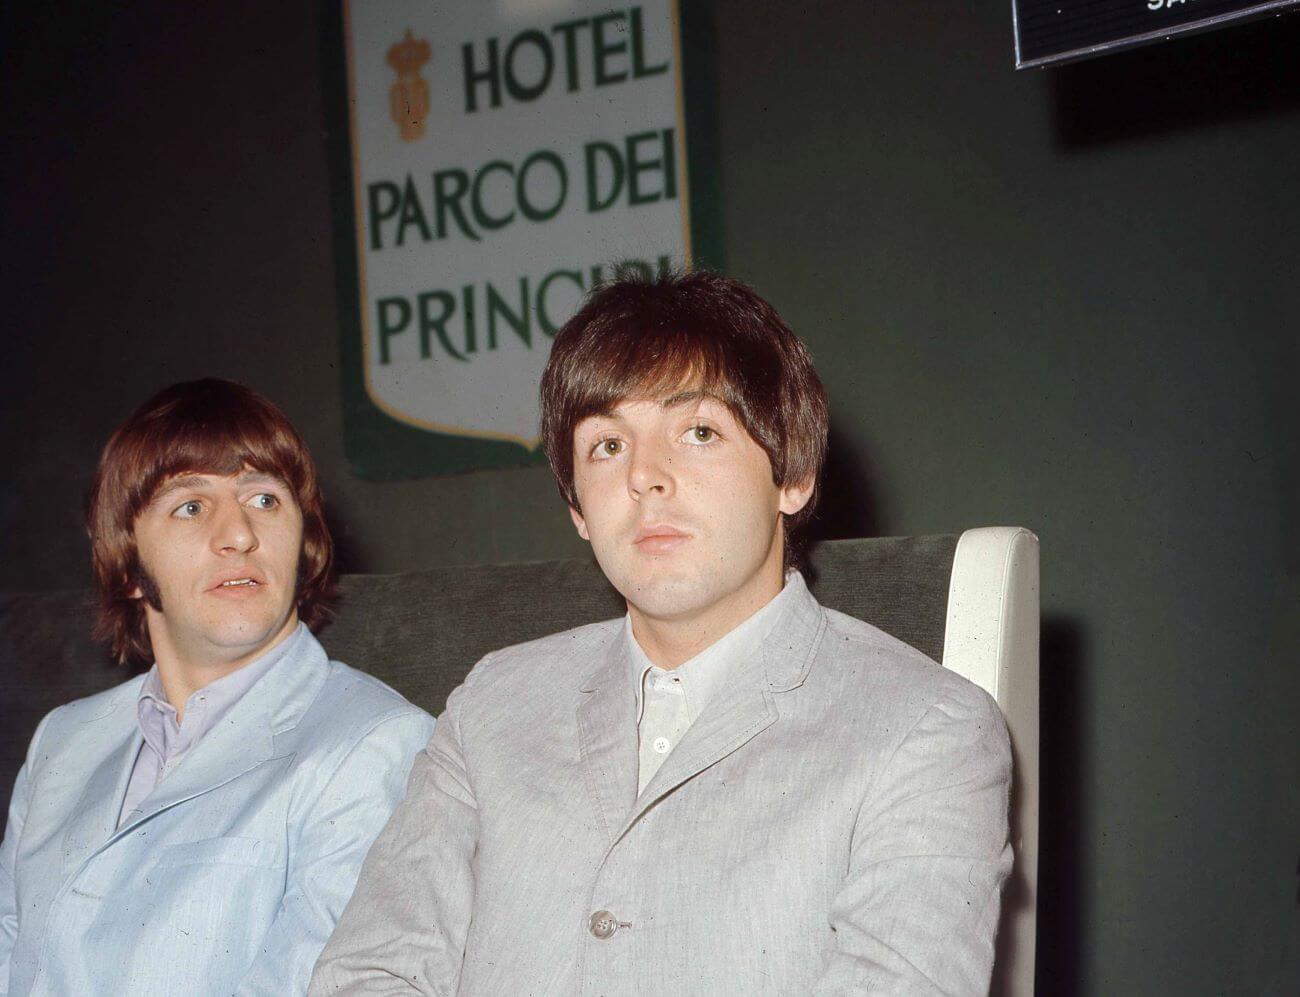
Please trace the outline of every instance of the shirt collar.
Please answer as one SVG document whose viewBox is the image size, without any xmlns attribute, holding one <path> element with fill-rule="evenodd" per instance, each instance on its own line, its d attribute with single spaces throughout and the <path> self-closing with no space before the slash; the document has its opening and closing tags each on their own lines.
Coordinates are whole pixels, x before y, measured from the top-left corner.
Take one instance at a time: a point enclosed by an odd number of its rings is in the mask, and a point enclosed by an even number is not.
<svg viewBox="0 0 1300 997">
<path fill-rule="evenodd" d="M 195 691 L 187 698 L 182 723 L 176 723 L 177 711 L 166 698 L 156 661 L 145 677 L 137 701 L 137 720 L 145 740 L 161 759 L 165 760 L 189 749 L 209 730 L 216 726 L 256 683 L 278 663 L 294 652 L 308 632 L 305 624 L 299 622 L 297 628 L 287 637 L 257 659 Z"/>
<path fill-rule="evenodd" d="M 781 592 L 751 616 L 717 641 L 673 670 L 665 670 L 652 663 L 634 636 L 630 613 L 624 619 L 624 638 L 632 665 L 639 724 L 644 705 L 644 690 L 649 672 L 651 681 L 678 679 L 682 689 L 689 722 L 694 722 L 717 690 L 732 673 L 754 657 L 778 620 L 785 606 L 807 588 L 799 571 L 790 571 Z"/>
</svg>

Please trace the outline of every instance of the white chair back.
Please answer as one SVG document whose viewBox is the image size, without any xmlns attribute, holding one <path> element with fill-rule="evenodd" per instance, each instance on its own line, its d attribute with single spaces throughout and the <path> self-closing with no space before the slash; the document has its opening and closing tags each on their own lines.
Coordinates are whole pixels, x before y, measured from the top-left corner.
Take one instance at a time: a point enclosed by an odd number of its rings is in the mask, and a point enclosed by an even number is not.
<svg viewBox="0 0 1300 997">
<path fill-rule="evenodd" d="M 967 530 L 959 538 L 951 574 L 942 664 L 981 686 L 995 698 L 1007 721 L 1012 746 L 1014 770 L 1011 804 L 1011 835 L 1016 864 L 1004 894 L 991 993 L 1003 997 L 1030 997 L 1034 991 L 1038 841 L 1039 735 L 1039 540 L 1032 532 L 1020 527 L 990 527 Z"/>
</svg>

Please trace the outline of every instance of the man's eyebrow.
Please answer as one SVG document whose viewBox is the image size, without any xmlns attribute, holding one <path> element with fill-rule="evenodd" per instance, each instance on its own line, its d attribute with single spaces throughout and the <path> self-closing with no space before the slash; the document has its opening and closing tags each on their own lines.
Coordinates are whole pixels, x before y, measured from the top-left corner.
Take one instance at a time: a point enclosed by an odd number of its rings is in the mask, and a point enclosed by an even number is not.
<svg viewBox="0 0 1300 997">
<path fill-rule="evenodd" d="M 267 472 L 253 471 L 242 472 L 237 479 L 237 484 L 249 484 L 266 483 L 282 485 L 287 485 L 281 478 L 276 475 Z"/>
<path fill-rule="evenodd" d="M 171 478 L 158 488 L 151 501 L 159 501 L 177 491 L 202 488 L 208 483 L 204 475 L 190 474 Z"/>
<path fill-rule="evenodd" d="M 726 406 L 725 400 L 713 391 L 697 388 L 679 390 L 657 402 L 662 409 L 667 409 L 684 406 L 701 401 L 711 401 Z M 619 406 L 625 401 L 642 399 L 636 398 L 623 398 L 588 413 L 579 422 L 594 418 L 620 419 Z"/>
<path fill-rule="evenodd" d="M 661 401 L 661 408 L 668 409 L 706 400 L 713 401 L 721 404 L 725 404 L 718 395 L 710 391 L 696 388 L 697 389 L 688 389 L 676 392 Z"/>
<path fill-rule="evenodd" d="M 199 490 L 207 488 L 210 482 L 208 476 L 201 474 L 184 474 L 170 479 L 160 486 L 151 499 L 150 503 L 162 501 L 175 492 L 194 489 Z M 273 474 L 259 471 L 247 471 L 238 476 L 236 483 L 241 486 L 251 484 L 274 484 L 288 487 L 280 478 Z"/>
<path fill-rule="evenodd" d="M 590 420 L 598 419 L 621 420 L 623 417 L 619 410 L 620 405 L 627 399 L 617 399 L 587 413 L 575 423 L 575 427 Z"/>
</svg>

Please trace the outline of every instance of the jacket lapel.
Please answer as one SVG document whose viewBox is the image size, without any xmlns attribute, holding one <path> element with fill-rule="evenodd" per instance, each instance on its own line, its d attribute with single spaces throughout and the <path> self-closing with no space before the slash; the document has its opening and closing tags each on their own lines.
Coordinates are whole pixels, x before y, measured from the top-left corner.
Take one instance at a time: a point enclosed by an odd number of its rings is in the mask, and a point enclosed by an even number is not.
<svg viewBox="0 0 1300 997">
<path fill-rule="evenodd" d="M 273 753 L 273 741 L 265 710 L 240 701 L 226 716 L 220 726 L 207 732 L 170 776 L 142 801 L 139 815 L 121 827 L 123 832 L 178 804 L 215 789 L 236 778 L 270 758 Z"/>
<path fill-rule="evenodd" d="M 86 756 L 101 759 L 87 778 L 85 788 L 75 808 L 63 840 L 63 869 L 65 874 L 77 868 L 89 853 L 107 841 L 114 833 L 129 779 L 143 741 L 134 710 L 142 678 L 125 685 L 104 714 L 93 720 L 95 739 L 86 745 Z"/>
<path fill-rule="evenodd" d="M 627 657 L 624 630 L 619 628 L 604 653 L 602 661 L 581 687 L 585 697 L 579 704 L 577 718 L 581 762 L 585 782 L 611 846 L 615 843 L 636 796 L 638 764 L 638 748 L 634 690 L 630 673 L 632 666 Z"/>
<path fill-rule="evenodd" d="M 296 726 L 323 686 L 329 667 L 325 652 L 303 626 L 290 638 L 297 644 L 247 691 L 215 728 L 207 732 L 170 776 L 142 801 L 141 814 L 134 820 L 122 826 L 116 837 L 174 806 L 221 787 L 275 756 L 275 736 Z"/>
<path fill-rule="evenodd" d="M 716 693 L 642 792 L 617 835 L 621 837 L 652 804 L 701 772 L 730 755 L 776 721 L 779 715 L 777 695 L 802 685 L 826 627 L 825 612 L 808 591 L 800 575 L 795 574 L 788 584 L 797 586 L 768 635 L 755 659 L 740 666 Z"/>
<path fill-rule="evenodd" d="M 760 667 L 745 667 L 721 688 L 646 786 L 628 819 L 625 830 L 654 802 L 739 748 L 777 720 L 779 714 L 772 694 Z"/>
</svg>

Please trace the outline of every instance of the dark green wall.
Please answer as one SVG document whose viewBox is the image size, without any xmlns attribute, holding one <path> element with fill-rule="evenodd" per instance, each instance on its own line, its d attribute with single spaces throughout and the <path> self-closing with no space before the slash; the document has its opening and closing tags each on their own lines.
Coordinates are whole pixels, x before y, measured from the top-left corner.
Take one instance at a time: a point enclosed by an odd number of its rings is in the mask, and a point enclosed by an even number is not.
<svg viewBox="0 0 1300 997">
<path fill-rule="evenodd" d="M 1013 73 L 1007 4 L 826 4 L 782 18 L 745 17 L 746 3 L 721 4 L 721 112 L 728 266 L 761 288 L 812 345 L 829 388 L 843 476 L 867 498 L 858 511 L 839 510 L 854 532 L 919 533 L 997 522 L 1027 524 L 1041 535 L 1043 565 L 1043 993 L 1152 994 L 1293 993 L 1300 982 L 1297 954 L 1297 709 L 1300 705 L 1293 413 L 1300 252 L 1300 19 L 1275 21 L 1048 72 Z"/>
<path fill-rule="evenodd" d="M 1041 993 L 1292 994 L 1297 978 L 1298 736 L 1300 628 L 1293 393 L 1300 284 L 1293 275 L 1300 242 L 1300 18 L 1284 18 L 1057 70 L 1014 73 L 1008 3 L 756 5 L 720 0 L 716 10 L 721 209 L 729 268 L 765 293 L 813 346 L 832 397 L 834 449 L 820 531 L 829 536 L 941 532 L 992 522 L 1029 525 L 1043 540 L 1043 858 L 1040 907 Z M 78 509 L 96 453 L 111 426 L 157 386 L 206 373 L 239 378 L 280 400 L 318 455 L 349 566 L 370 571 L 567 555 L 581 550 L 544 471 L 528 469 L 376 486 L 351 477 L 342 455 L 329 195 L 322 131 L 318 6 L 304 1 L 189 10 L 162 4 L 116 12 L 44 5 L 4 12 L 3 315 L 0 590 L 80 586 L 87 578 Z"/>
</svg>

